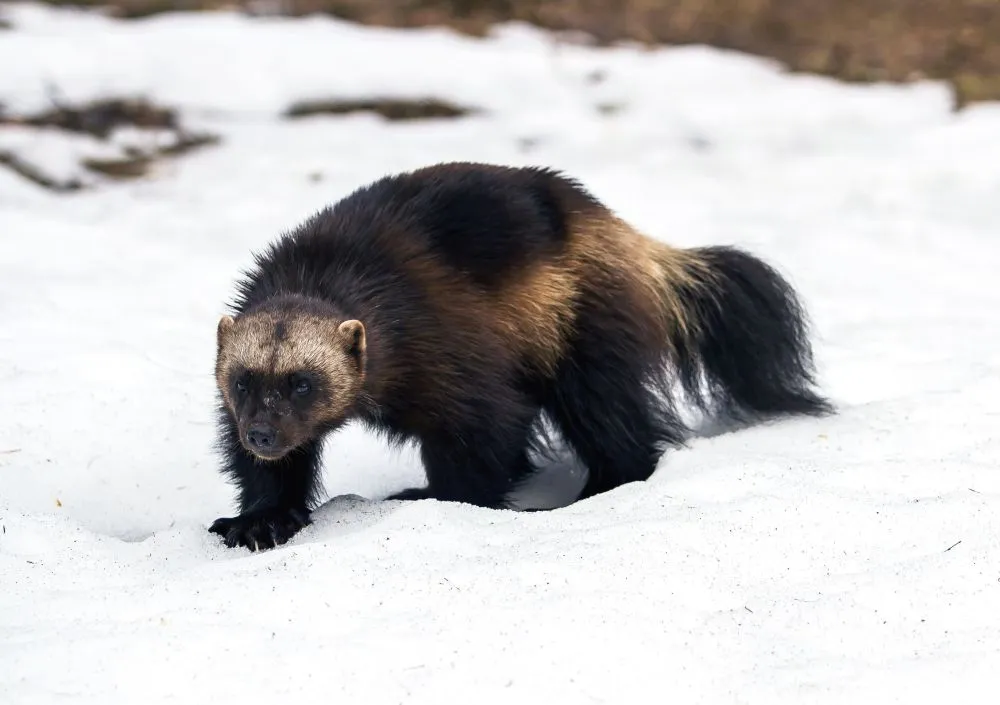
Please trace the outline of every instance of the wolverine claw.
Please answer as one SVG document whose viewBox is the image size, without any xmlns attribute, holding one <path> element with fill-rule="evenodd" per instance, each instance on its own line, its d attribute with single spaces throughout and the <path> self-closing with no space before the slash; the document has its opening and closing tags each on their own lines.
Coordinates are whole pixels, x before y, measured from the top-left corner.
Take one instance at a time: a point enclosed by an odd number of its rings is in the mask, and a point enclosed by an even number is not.
<svg viewBox="0 0 1000 705">
<path fill-rule="evenodd" d="M 218 518 L 209 528 L 209 532 L 222 536 L 226 546 L 230 548 L 241 546 L 253 552 L 270 549 L 284 544 L 303 528 L 311 522 L 308 512 L 296 509 L 274 508 L 250 512 L 231 518 Z"/>
</svg>

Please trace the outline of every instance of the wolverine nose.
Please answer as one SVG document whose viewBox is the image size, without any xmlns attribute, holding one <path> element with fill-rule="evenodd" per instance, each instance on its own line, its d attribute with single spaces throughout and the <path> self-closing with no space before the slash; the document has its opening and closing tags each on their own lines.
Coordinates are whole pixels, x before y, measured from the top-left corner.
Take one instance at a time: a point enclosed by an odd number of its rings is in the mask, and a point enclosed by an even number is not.
<svg viewBox="0 0 1000 705">
<path fill-rule="evenodd" d="M 277 433 L 275 428 L 266 424 L 254 424 L 248 430 L 247 435 L 247 439 L 250 445 L 259 450 L 268 450 L 272 449 L 275 443 Z"/>
</svg>

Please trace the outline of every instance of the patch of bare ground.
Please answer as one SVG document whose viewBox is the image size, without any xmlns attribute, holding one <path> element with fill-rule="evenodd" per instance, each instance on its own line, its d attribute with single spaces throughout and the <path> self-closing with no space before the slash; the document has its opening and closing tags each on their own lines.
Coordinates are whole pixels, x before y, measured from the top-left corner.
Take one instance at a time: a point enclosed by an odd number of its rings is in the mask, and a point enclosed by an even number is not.
<svg viewBox="0 0 1000 705">
<path fill-rule="evenodd" d="M 446 26 L 473 35 L 484 35 L 495 23 L 517 19 L 547 29 L 583 33 L 602 46 L 626 39 L 649 45 L 702 44 L 741 51 L 775 59 L 794 71 L 818 74 L 853 82 L 905 82 L 921 78 L 944 80 L 952 87 L 956 109 L 973 102 L 1000 99 L 1000 0 L 238 0 L 232 3 L 219 0 L 49 0 L 57 4 L 100 5 L 123 17 L 140 17 L 167 11 L 239 7 L 252 14 L 301 15 L 323 13 L 366 24 L 396 27 Z"/>
<path fill-rule="evenodd" d="M 156 105 L 144 99 L 112 98 L 75 105 L 58 102 L 49 109 L 34 114 L 14 115 L 0 111 L 0 126 L 55 130 L 89 136 L 103 142 L 110 142 L 116 130 L 125 128 L 158 133 L 159 140 L 147 140 L 143 146 L 121 145 L 115 156 L 90 156 L 81 158 L 80 165 L 91 172 L 113 180 L 132 179 L 144 176 L 159 162 L 221 141 L 217 135 L 191 132 L 182 126 L 175 110 Z M 33 163 L 30 158 L 7 149 L 0 151 L 0 165 L 44 188 L 58 192 L 71 192 L 86 188 L 79 178 L 59 179 L 46 173 L 44 168 Z"/>
<path fill-rule="evenodd" d="M 443 100 L 433 99 L 372 98 L 356 100 L 326 100 L 302 101 L 294 104 L 285 111 L 285 118 L 298 118 L 319 115 L 341 115 L 359 112 L 375 113 L 390 121 L 399 121 L 456 118 L 475 113 L 473 109 L 456 105 Z"/>
<path fill-rule="evenodd" d="M 143 129 L 155 128 L 173 130 L 179 129 L 176 114 L 172 109 L 159 107 L 145 100 L 135 99 L 106 99 L 75 106 L 57 103 L 51 109 L 20 117 L 6 116 L 0 118 L 1 123 L 26 125 L 34 127 L 50 127 L 73 132 L 89 134 L 100 139 L 107 139 L 116 128 L 127 125 Z"/>
</svg>

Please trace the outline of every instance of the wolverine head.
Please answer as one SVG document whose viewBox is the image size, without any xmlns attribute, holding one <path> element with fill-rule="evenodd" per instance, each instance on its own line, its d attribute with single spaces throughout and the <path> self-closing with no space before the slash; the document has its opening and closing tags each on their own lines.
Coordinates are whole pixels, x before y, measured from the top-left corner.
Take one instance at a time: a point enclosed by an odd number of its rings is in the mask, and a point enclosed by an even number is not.
<svg viewBox="0 0 1000 705">
<path fill-rule="evenodd" d="M 261 310 L 236 317 L 224 316 L 218 322 L 216 380 L 224 402 L 237 423 L 241 444 L 253 455 L 264 460 L 277 460 L 304 443 L 343 423 L 351 412 L 362 389 L 365 374 L 366 346 L 365 328 L 359 320 L 345 320 L 291 308 Z"/>
</svg>

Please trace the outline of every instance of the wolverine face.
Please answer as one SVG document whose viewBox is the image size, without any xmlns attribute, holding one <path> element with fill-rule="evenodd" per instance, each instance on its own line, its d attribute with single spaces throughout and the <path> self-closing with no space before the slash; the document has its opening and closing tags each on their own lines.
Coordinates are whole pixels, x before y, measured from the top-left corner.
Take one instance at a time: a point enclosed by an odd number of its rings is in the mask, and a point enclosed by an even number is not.
<svg viewBox="0 0 1000 705">
<path fill-rule="evenodd" d="M 248 452 L 263 460 L 278 460 L 297 447 L 345 421 L 354 406 L 363 383 L 365 356 L 365 329 L 358 320 L 339 321 L 303 313 L 266 311 L 235 318 L 225 316 L 219 321 L 216 380 L 224 401 L 237 423 L 241 443 Z"/>
</svg>

